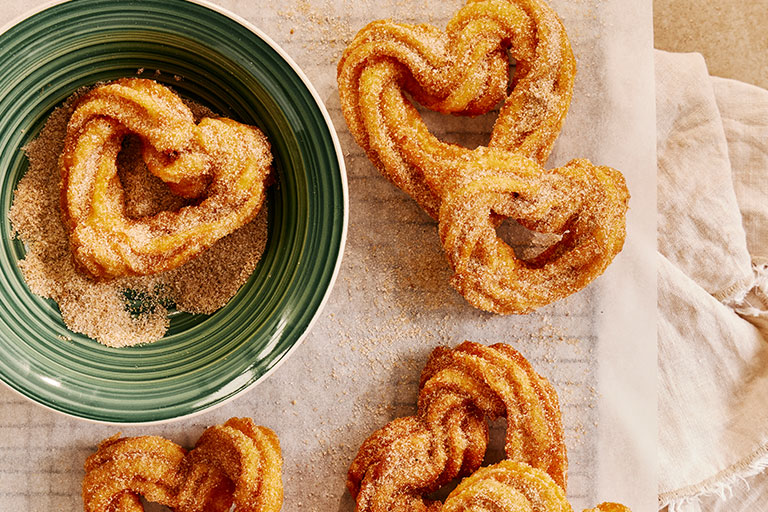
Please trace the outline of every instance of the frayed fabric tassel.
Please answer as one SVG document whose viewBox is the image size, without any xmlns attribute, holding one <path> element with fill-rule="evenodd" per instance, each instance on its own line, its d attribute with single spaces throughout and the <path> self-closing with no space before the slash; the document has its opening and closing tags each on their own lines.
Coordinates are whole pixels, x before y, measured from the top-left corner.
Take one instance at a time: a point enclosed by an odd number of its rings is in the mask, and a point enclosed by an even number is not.
<svg viewBox="0 0 768 512">
<path fill-rule="evenodd" d="M 765 446 L 755 454 L 753 461 L 739 464 L 730 467 L 710 479 L 690 488 L 679 491 L 676 496 L 672 495 L 660 496 L 659 503 L 659 510 L 668 507 L 668 512 L 689 512 L 700 511 L 701 500 L 707 497 L 718 497 L 724 501 L 733 496 L 733 487 L 742 483 L 749 490 L 750 486 L 749 482 L 750 478 L 762 473 L 768 469 L 768 446 Z M 693 493 L 687 495 L 687 490 Z M 683 497 L 678 495 L 686 493 Z"/>
<path fill-rule="evenodd" d="M 732 308 L 735 312 L 761 329 L 768 329 L 768 259 L 761 258 L 754 260 L 752 265 L 754 274 L 751 282 L 732 287 L 728 290 L 731 294 L 725 292 L 719 293 L 717 298 L 726 305 Z M 734 288 L 738 288 L 740 292 L 733 294 Z M 729 298 L 720 298 L 729 295 L 733 295 Z"/>
</svg>

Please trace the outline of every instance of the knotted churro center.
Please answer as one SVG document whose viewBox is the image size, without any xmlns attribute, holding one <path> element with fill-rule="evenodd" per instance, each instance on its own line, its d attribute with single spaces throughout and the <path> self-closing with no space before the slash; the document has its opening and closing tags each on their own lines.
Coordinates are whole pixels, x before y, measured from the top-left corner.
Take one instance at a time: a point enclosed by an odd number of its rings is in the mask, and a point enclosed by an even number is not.
<svg viewBox="0 0 768 512">
<path fill-rule="evenodd" d="M 263 203 L 266 180 L 270 173 L 272 159 L 269 144 L 260 129 L 223 118 L 204 118 L 197 124 L 190 109 L 169 89 L 151 80 L 141 79 L 122 79 L 93 89 L 80 100 L 69 121 L 64 151 L 60 160 L 62 213 L 70 234 L 70 248 L 79 267 L 95 278 L 111 278 L 123 275 L 146 275 L 178 267 L 253 218 Z M 125 212 L 125 195 L 118 176 L 117 159 L 125 134 L 136 134 L 143 143 L 142 153 L 149 171 L 167 183 L 173 193 L 196 200 L 196 204 L 138 219 L 130 218 Z"/>
<path fill-rule="evenodd" d="M 205 430 L 193 449 L 188 452 L 173 442 L 158 436 L 145 436 L 120 438 L 116 435 L 102 442 L 95 453 L 85 461 L 85 475 L 82 486 L 83 501 L 86 512 L 126 511 L 143 512 L 140 496 L 152 502 L 167 506 L 177 512 L 223 512 L 231 510 L 234 504 L 240 512 L 279 512 L 283 502 L 282 457 L 278 438 L 272 430 L 255 424 L 250 418 L 231 418 L 223 424 L 212 426 Z"/>
<path fill-rule="evenodd" d="M 384 175 L 418 202 L 438 222 L 441 240 L 454 273 L 452 284 L 475 307 L 499 313 L 525 313 L 578 291 L 602 273 L 623 246 L 628 194 L 622 173 L 607 167 L 598 167 L 580 158 L 563 167 L 547 170 L 543 166 L 560 131 L 571 100 L 576 63 L 561 20 L 547 4 L 539 0 L 471 0 L 452 18 L 444 32 L 427 25 L 405 25 L 387 21 L 373 22 L 360 31 L 344 53 L 337 70 L 342 110 L 354 138 Z M 429 108 L 447 114 L 472 115 L 486 112 L 504 100 L 487 146 L 470 149 L 438 140 L 429 130 L 409 97 Z M 559 241 L 529 262 L 516 257 L 512 248 L 497 235 L 496 228 L 504 218 L 511 218 L 533 231 L 563 235 Z M 516 61 L 514 80 L 509 84 L 509 56 Z"/>
</svg>

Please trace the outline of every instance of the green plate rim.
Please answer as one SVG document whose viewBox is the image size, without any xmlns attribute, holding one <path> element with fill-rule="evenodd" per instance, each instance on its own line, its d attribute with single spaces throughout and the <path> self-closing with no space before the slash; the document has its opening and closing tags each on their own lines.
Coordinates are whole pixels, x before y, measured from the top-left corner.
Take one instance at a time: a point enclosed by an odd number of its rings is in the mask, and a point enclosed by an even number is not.
<svg viewBox="0 0 768 512">
<path fill-rule="evenodd" d="M 266 379 L 282 365 L 301 344 L 311 331 L 326 305 L 338 277 L 344 253 L 348 230 L 349 204 L 348 181 L 343 153 L 335 127 L 327 110 L 317 91 L 303 71 L 288 54 L 276 42 L 245 18 L 207 0 L 176 0 L 200 6 L 223 16 L 242 26 L 272 49 L 291 69 L 301 81 L 322 117 L 338 164 L 338 178 L 341 187 L 342 215 L 336 258 L 326 288 L 314 312 L 303 330 L 292 343 L 267 370 L 252 381 L 225 397 L 183 414 L 155 419 L 128 421 L 90 417 L 78 414 L 35 399 L 7 381 L 5 373 L 0 373 L 0 383 L 17 395 L 46 409 L 77 420 L 100 424 L 115 425 L 142 425 L 161 424 L 188 418 L 208 412 L 229 402 L 251 390 Z M 74 0 L 52 0 L 26 12 L 0 27 L 0 36 L 26 20 L 44 11 Z"/>
</svg>

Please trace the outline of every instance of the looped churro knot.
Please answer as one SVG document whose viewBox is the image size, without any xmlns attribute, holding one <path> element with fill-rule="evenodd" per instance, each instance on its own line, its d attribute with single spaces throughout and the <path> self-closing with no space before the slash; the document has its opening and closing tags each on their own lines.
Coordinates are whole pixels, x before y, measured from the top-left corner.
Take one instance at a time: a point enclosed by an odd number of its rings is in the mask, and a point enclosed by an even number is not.
<svg viewBox="0 0 768 512">
<path fill-rule="evenodd" d="M 562 167 L 542 173 L 531 165 L 532 161 L 512 152 L 506 160 L 517 160 L 514 173 L 502 170 L 477 177 L 472 181 L 448 192 L 442 201 L 439 218 L 439 234 L 447 256 L 454 269 L 453 286 L 472 303 L 484 310 L 502 312 L 509 309 L 523 313 L 531 311 L 537 305 L 568 296 L 584 287 L 610 264 L 613 255 L 620 251 L 623 239 L 613 235 L 624 230 L 624 212 L 606 207 L 612 205 L 618 209 L 624 202 L 625 192 L 617 183 L 624 184 L 619 172 L 607 167 L 595 167 L 585 160 L 575 160 Z M 496 235 L 498 216 L 519 219 L 524 226 L 541 233 L 562 234 L 560 240 L 534 258 L 526 260 L 516 258 L 513 249 Z"/>
<path fill-rule="evenodd" d="M 508 425 L 504 451 L 509 459 L 524 462 L 545 472 L 562 488 L 566 485 L 567 460 L 557 396 L 550 384 L 536 373 L 525 359 L 511 347 L 501 344 L 488 347 L 466 341 L 455 349 L 437 348 L 432 354 L 422 374 L 417 415 L 395 420 L 365 440 L 349 470 L 348 487 L 356 498 L 359 511 L 379 510 L 380 504 L 403 505 L 405 510 L 418 510 L 430 504 L 422 498 L 457 477 L 472 474 L 482 463 L 488 441 L 488 421 L 506 416 Z"/>
<path fill-rule="evenodd" d="M 193 450 L 188 452 L 171 441 L 155 436 L 124 438 L 112 437 L 101 443 L 96 453 L 87 458 L 85 465 L 86 474 L 83 483 L 83 500 L 86 512 L 140 512 L 144 510 L 139 497 L 171 508 L 176 512 L 228 512 L 234 503 L 238 512 L 278 512 L 282 506 L 283 492 L 281 476 L 282 458 L 277 436 L 268 428 L 255 425 L 250 418 L 232 418 L 222 425 L 213 426 L 204 431 Z"/>
<path fill-rule="evenodd" d="M 433 351 L 422 374 L 416 415 L 396 419 L 371 435 L 362 445 L 348 472 L 347 486 L 356 503 L 356 512 L 403 511 L 456 512 L 465 510 L 571 512 L 571 508 L 565 498 L 567 475 L 567 457 L 557 394 L 549 382 L 535 372 L 528 361 L 517 351 L 504 343 L 487 346 L 465 341 L 453 350 L 441 347 Z M 488 421 L 506 416 L 505 461 L 479 470 L 488 442 Z M 471 475 L 449 494 L 445 502 L 431 501 L 425 497 L 457 477 Z M 630 512 L 625 506 L 604 503 L 591 512 Z"/>
<path fill-rule="evenodd" d="M 123 275 L 144 275 L 172 269 L 186 262 L 253 218 L 264 200 L 265 181 L 269 175 L 272 158 L 267 140 L 261 130 L 224 118 L 204 118 L 197 124 L 190 109 L 169 89 L 151 80 L 141 79 L 122 79 L 93 89 L 81 98 L 68 123 L 64 152 L 60 158 L 62 212 L 70 237 L 72 253 L 78 266 L 96 278 L 111 278 Z M 168 184 L 173 193 L 198 201 L 177 211 L 164 211 L 150 217 L 130 218 L 125 213 L 124 192 L 118 176 L 117 157 L 126 134 L 135 134 L 141 138 L 143 157 L 150 172 Z"/>
<path fill-rule="evenodd" d="M 448 497 L 440 512 L 488 511 L 501 512 L 516 512 L 524 510 L 534 512 L 572 512 L 572 508 L 566 498 L 564 491 L 547 473 L 523 463 L 506 460 L 481 469 L 462 481 Z M 604 503 L 583 512 L 631 512 L 627 507 L 614 503 Z"/>
<path fill-rule="evenodd" d="M 361 30 L 344 53 L 337 70 L 342 109 L 353 137 L 385 176 L 414 198 L 427 213 L 440 221 L 441 238 L 454 270 L 453 285 L 473 306 L 499 313 L 525 313 L 578 291 L 602 273 L 623 246 L 628 195 L 622 174 L 578 159 L 564 167 L 546 171 L 543 166 L 561 129 L 571 99 L 576 65 L 564 27 L 554 11 L 542 0 L 470 0 L 449 23 L 445 33 L 427 25 L 410 26 L 386 21 L 373 22 Z M 405 93 L 429 108 L 444 113 L 473 115 L 486 112 L 504 100 L 487 146 L 472 150 L 437 140 Z M 563 240 L 532 261 L 522 261 L 495 233 L 496 227 L 508 216 L 535 231 L 563 234 Z M 515 72 L 508 95 L 509 56 L 516 61 Z M 551 279 L 560 270 L 568 275 Z M 569 230 L 578 224 L 578 236 Z"/>
<path fill-rule="evenodd" d="M 521 462 L 505 460 L 494 465 L 481 469 L 462 481 L 446 500 L 441 512 L 455 512 L 493 510 L 500 512 L 514 512 L 524 510 L 535 512 L 571 512 L 572 509 L 566 498 L 564 490 L 546 473 Z M 491 503 L 495 506 L 483 506 Z"/>
</svg>

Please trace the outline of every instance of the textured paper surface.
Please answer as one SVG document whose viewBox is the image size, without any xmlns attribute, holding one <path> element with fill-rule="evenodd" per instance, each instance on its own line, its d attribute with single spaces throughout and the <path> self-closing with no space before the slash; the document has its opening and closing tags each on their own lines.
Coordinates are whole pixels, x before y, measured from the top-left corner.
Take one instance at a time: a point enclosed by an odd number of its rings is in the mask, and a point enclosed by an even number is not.
<svg viewBox="0 0 768 512">
<path fill-rule="evenodd" d="M 429 22 L 443 27 L 462 0 L 274 1 L 266 4 L 232 0 L 216 2 L 260 27 L 292 56 L 314 84 L 335 122 L 346 160 L 350 190 L 349 233 L 342 267 L 331 297 L 309 337 L 275 373 L 254 389 L 219 408 L 185 420 L 143 427 L 99 425 L 63 416 L 32 403 L 0 386 L 0 499 L 7 510 L 79 510 L 83 461 L 101 439 L 121 430 L 124 435 L 159 434 L 189 447 L 205 427 L 233 416 L 249 416 L 279 433 L 284 453 L 285 510 L 352 511 L 354 506 L 344 487 L 347 467 L 364 438 L 391 419 L 414 413 L 418 377 L 431 349 L 440 344 L 455 345 L 465 339 L 484 343 L 509 342 L 555 385 L 561 400 L 570 463 L 568 495 L 576 511 L 604 500 L 622 501 L 637 511 L 656 510 L 655 291 L 655 152 L 651 3 L 626 0 L 552 0 L 570 35 L 579 66 L 573 105 L 548 166 L 556 166 L 578 156 L 623 170 L 632 195 L 625 248 L 605 275 L 579 294 L 527 316 L 495 316 L 472 309 L 448 284 L 450 273 L 439 243 L 435 223 L 411 200 L 380 176 L 351 138 L 341 116 L 335 82 L 336 63 L 346 42 L 368 21 L 387 17 L 404 22 Z M 486 143 L 494 115 L 469 120 L 429 114 L 427 123 L 443 138 L 469 146 Z M 29 7 L 19 0 L 4 3 L 0 23 L 6 23 Z M 504 423 L 495 423 L 489 462 L 498 460 Z"/>
</svg>

